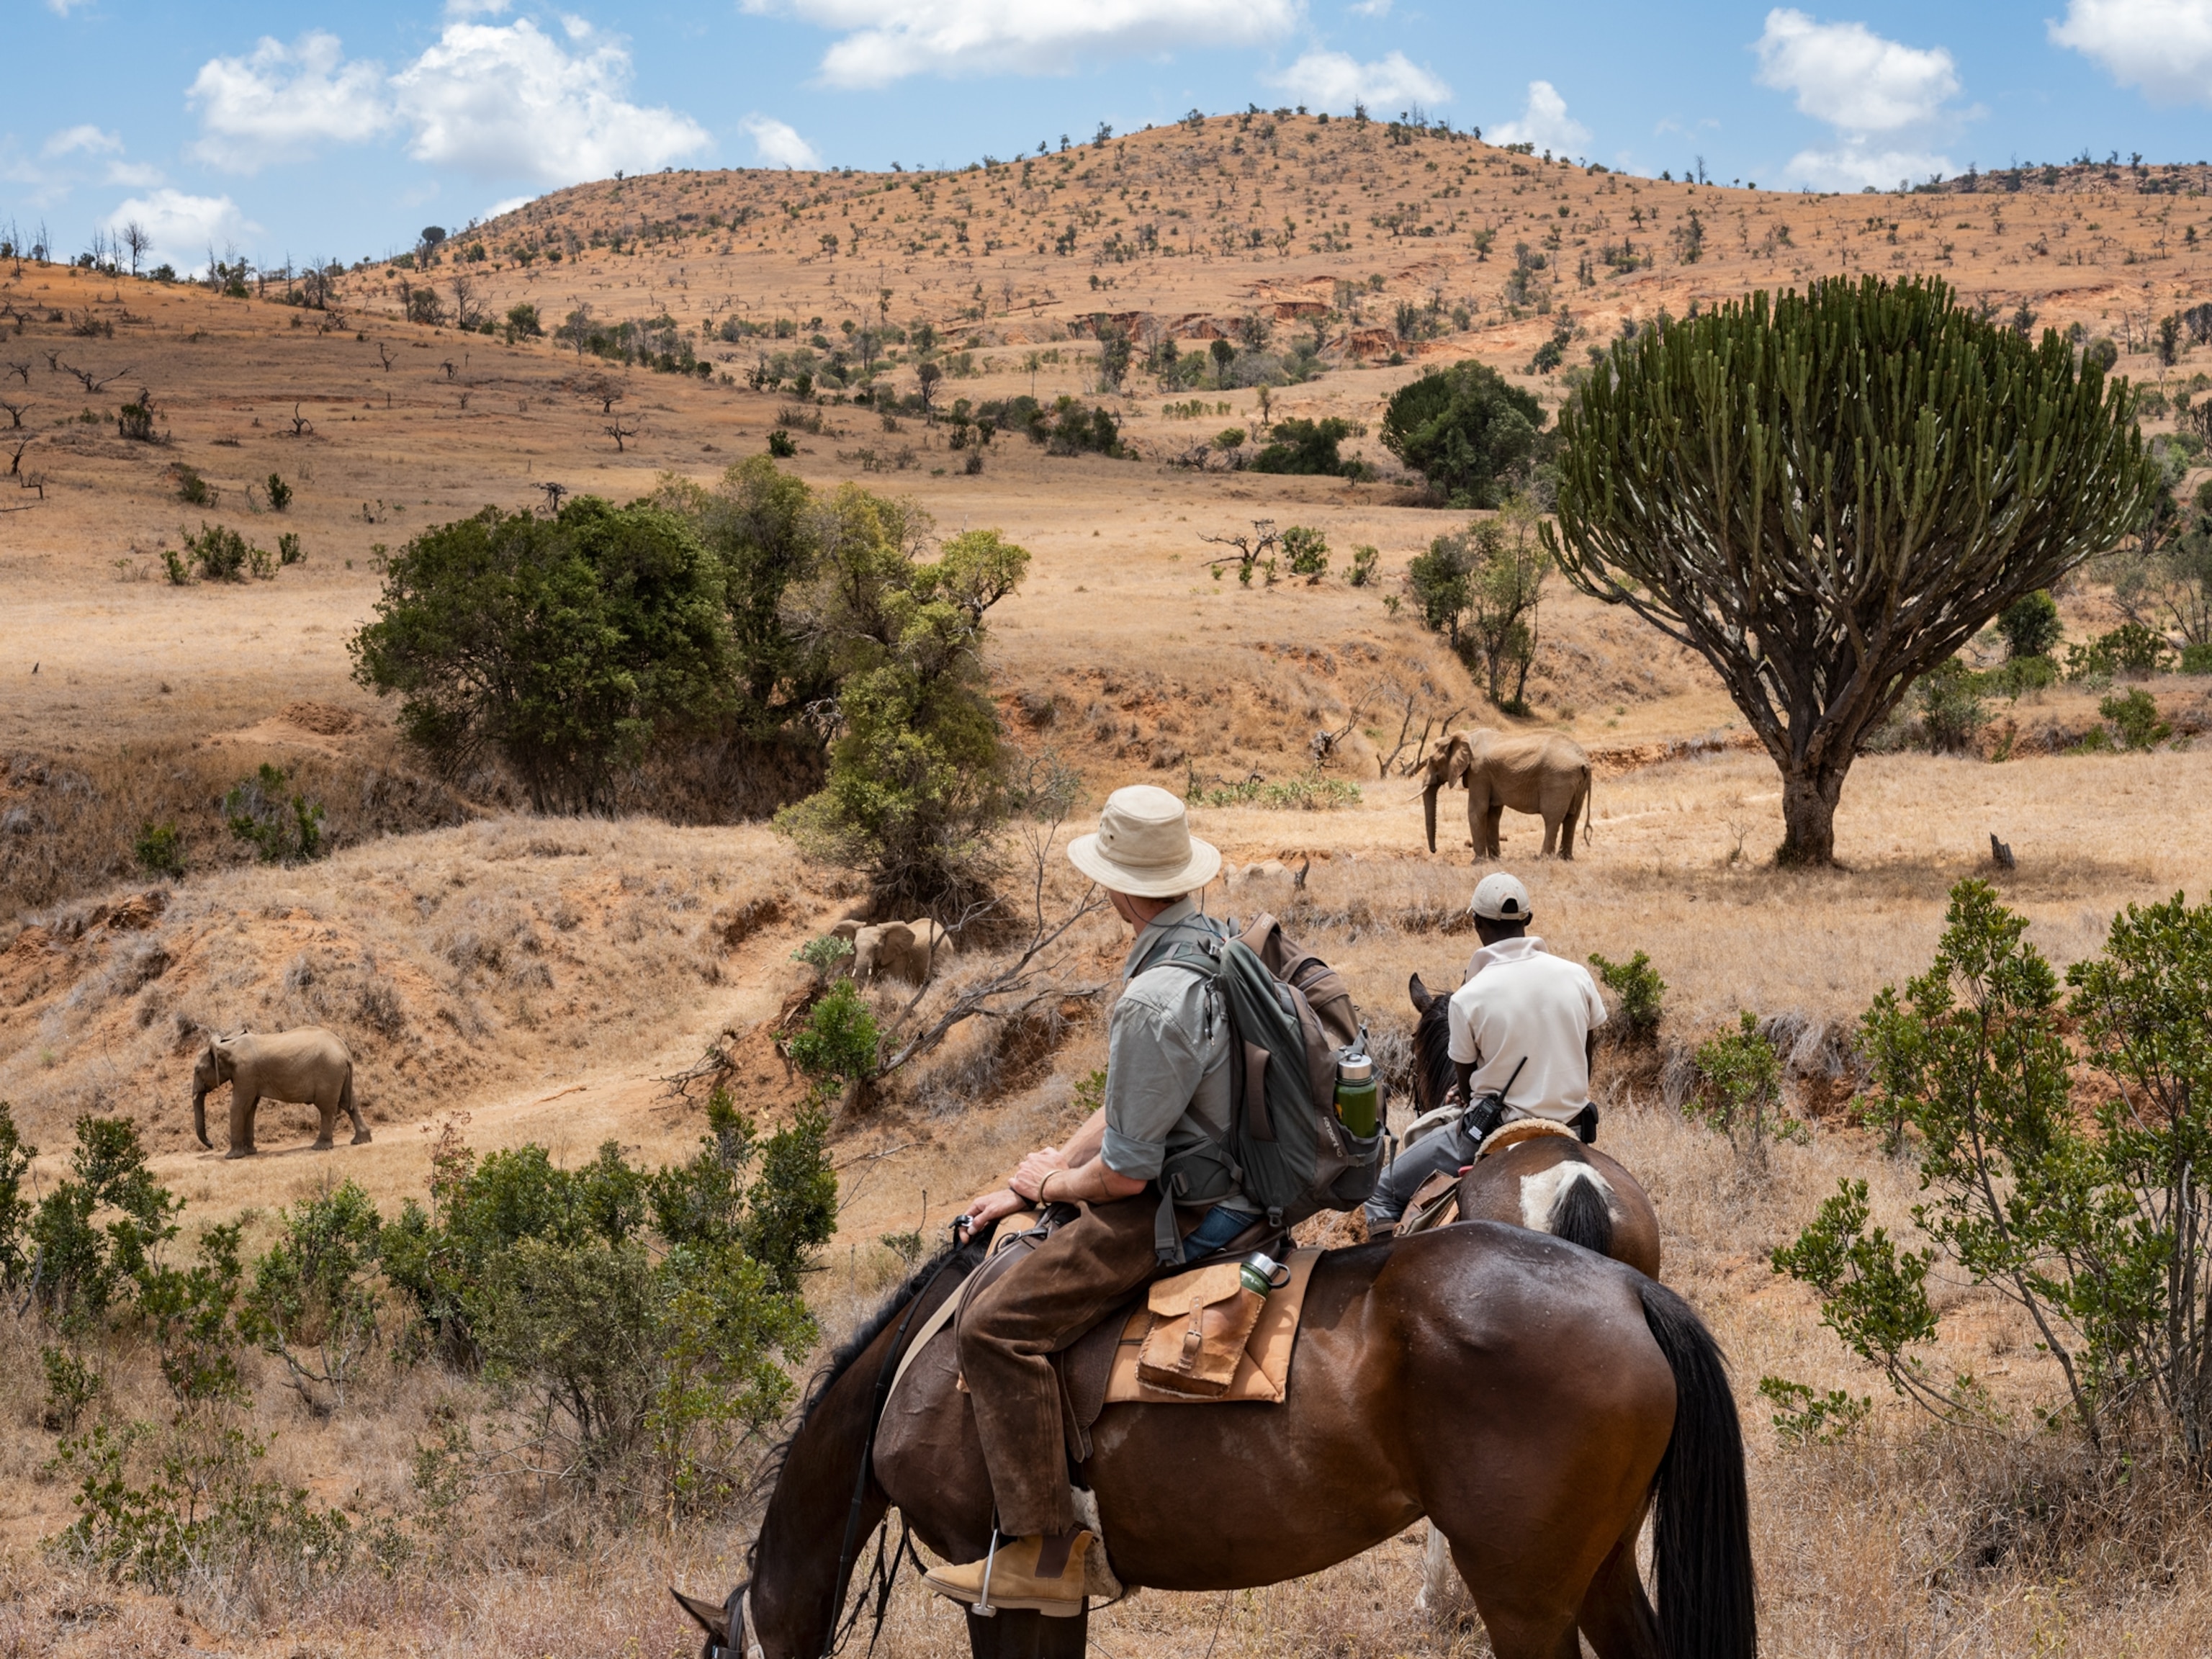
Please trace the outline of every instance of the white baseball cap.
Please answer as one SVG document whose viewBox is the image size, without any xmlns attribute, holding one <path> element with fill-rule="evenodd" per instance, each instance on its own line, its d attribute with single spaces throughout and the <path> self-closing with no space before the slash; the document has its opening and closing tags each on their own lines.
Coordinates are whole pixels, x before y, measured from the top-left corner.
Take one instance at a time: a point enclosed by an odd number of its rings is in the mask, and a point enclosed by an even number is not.
<svg viewBox="0 0 2212 1659">
<path fill-rule="evenodd" d="M 1471 915 L 1481 919 L 1525 923 L 1531 916 L 1530 899 L 1527 889 L 1517 878 L 1500 871 L 1486 876 L 1476 887 L 1469 907 Z"/>
</svg>

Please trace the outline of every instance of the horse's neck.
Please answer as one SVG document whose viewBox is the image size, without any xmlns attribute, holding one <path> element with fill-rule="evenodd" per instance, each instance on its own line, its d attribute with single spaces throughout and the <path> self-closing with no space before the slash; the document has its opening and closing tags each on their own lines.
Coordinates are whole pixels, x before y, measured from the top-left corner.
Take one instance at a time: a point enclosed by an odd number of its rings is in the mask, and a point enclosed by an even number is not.
<svg viewBox="0 0 2212 1659">
<path fill-rule="evenodd" d="M 837 1573 L 855 1491 L 870 1439 L 877 1389 L 909 1310 L 903 1305 L 878 1336 L 857 1355 L 815 1405 L 789 1443 L 757 1537 L 750 1594 L 757 1639 L 770 1659 L 807 1659 L 828 1652 L 845 1590 Z M 881 1520 L 889 1504 L 872 1480 L 864 1490 L 855 1551 Z M 947 1273 L 911 1307 L 915 1327 L 944 1297 L 957 1293 L 960 1274 Z"/>
</svg>

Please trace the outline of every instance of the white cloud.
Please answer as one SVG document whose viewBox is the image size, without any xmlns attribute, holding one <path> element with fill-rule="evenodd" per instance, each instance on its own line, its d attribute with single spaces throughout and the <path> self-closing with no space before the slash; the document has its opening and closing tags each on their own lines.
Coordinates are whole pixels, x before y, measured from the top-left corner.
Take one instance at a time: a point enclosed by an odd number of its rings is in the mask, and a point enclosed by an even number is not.
<svg viewBox="0 0 2212 1659">
<path fill-rule="evenodd" d="M 42 153 L 51 158 L 75 153 L 96 154 L 118 154 L 125 148 L 119 135 L 106 131 L 93 124 L 83 124 L 59 131 L 49 137 L 42 148 Z"/>
<path fill-rule="evenodd" d="M 649 171 L 697 150 L 708 142 L 705 129 L 678 111 L 636 106 L 623 98 L 630 77 L 630 57 L 619 45 L 603 40 L 588 52 L 572 55 L 526 18 L 505 27 L 454 23 L 445 29 L 439 43 L 391 79 L 399 111 L 415 130 L 409 150 L 416 159 L 489 177 L 529 177 L 550 185 L 604 176 L 617 169 Z M 571 18 L 567 31 L 580 45 L 592 46 L 594 32 Z"/>
<path fill-rule="evenodd" d="M 190 91 L 204 127 L 196 154 L 235 171 L 252 172 L 273 161 L 294 159 L 318 141 L 363 143 L 399 125 L 410 130 L 410 153 L 417 160 L 494 178 L 527 178 L 553 185 L 665 165 L 707 144 L 705 129 L 678 111 L 639 106 L 625 100 L 632 66 L 628 52 L 579 18 L 562 20 L 573 52 L 526 19 L 505 26 L 448 22 L 437 42 L 394 75 L 371 60 L 345 61 L 338 38 L 315 31 L 288 46 L 264 37 L 246 57 L 214 59 L 203 66 Z M 498 8 L 471 0 L 478 12 Z"/>
<path fill-rule="evenodd" d="M 105 170 L 103 181 L 108 185 L 137 189 L 146 189 L 163 184 L 164 175 L 160 168 L 149 164 L 118 161 L 110 163 Z"/>
<path fill-rule="evenodd" d="M 821 160 L 812 146 L 793 128 L 785 122 L 755 112 L 745 116 L 738 125 L 754 141 L 757 158 L 764 166 L 811 170 L 821 167 Z"/>
<path fill-rule="evenodd" d="M 259 228 L 244 217 L 230 197 L 191 196 L 173 189 L 162 189 L 122 201 L 106 220 L 106 228 L 112 233 L 135 220 L 150 234 L 155 260 L 166 260 L 183 270 L 204 270 L 208 248 L 224 246 Z"/>
<path fill-rule="evenodd" d="M 1110 57 L 1156 56 L 1193 46 L 1254 46 L 1280 37 L 1297 25 L 1303 11 L 1299 0 L 741 0 L 744 10 L 782 14 L 842 33 L 821 60 L 822 79 L 838 87 L 880 87 L 913 75 L 1070 74 Z"/>
<path fill-rule="evenodd" d="M 2051 40 L 2098 61 L 2121 83 L 2137 86 L 2159 102 L 2212 102 L 2212 0 L 2070 0 L 2065 21 L 2048 23 Z"/>
<path fill-rule="evenodd" d="M 1778 8 L 1767 15 L 1764 33 L 1753 46 L 1759 57 L 1759 84 L 1795 94 L 1797 110 L 1853 135 L 1891 132 L 1936 120 L 1961 85 L 1951 53 L 1942 48 L 1917 49 L 1881 37 L 1859 22 L 1820 23 L 1801 11 Z"/>
<path fill-rule="evenodd" d="M 57 15 L 64 18 L 68 17 L 72 10 L 90 3 L 90 0 L 46 0 L 46 8 Z"/>
<path fill-rule="evenodd" d="M 1894 190 L 1902 182 L 1917 182 L 1935 174 L 1948 175 L 1955 169 L 1948 157 L 1939 154 L 1894 149 L 1877 149 L 1867 145 L 1846 143 L 1833 150 L 1804 150 L 1791 158 L 1785 170 L 1790 179 L 1828 191 L 1856 191 L 1869 185 L 1883 191 Z"/>
<path fill-rule="evenodd" d="M 504 14 L 509 8 L 510 0 L 446 0 L 444 9 L 447 18 L 464 18 Z"/>
<path fill-rule="evenodd" d="M 1362 64 L 1346 52 L 1310 50 L 1279 75 L 1264 77 L 1312 106 L 1334 111 L 1349 111 L 1355 102 L 1365 103 L 1382 111 L 1406 108 L 1415 103 L 1437 103 L 1450 99 L 1449 86 L 1395 51 L 1376 61 Z"/>
<path fill-rule="evenodd" d="M 517 195 L 495 203 L 480 216 L 484 221 L 495 220 L 529 204 L 536 198 L 527 195 Z"/>
<path fill-rule="evenodd" d="M 1387 16 L 1392 9 L 1393 0 L 1357 0 L 1348 9 L 1352 15 L 1378 18 Z"/>
<path fill-rule="evenodd" d="M 386 130 L 394 118 L 380 64 L 364 60 L 343 63 L 339 38 L 319 31 L 305 34 L 289 47 L 264 36 L 248 57 L 211 59 L 201 68 L 186 95 L 199 109 L 204 134 L 193 149 L 201 158 L 237 172 L 252 173 L 272 161 L 297 160 L 302 149 L 320 141 L 359 143 Z"/>
<path fill-rule="evenodd" d="M 1589 143 L 1591 135 L 1589 130 L 1569 116 L 1565 99 L 1548 81 L 1539 80 L 1529 82 L 1526 105 L 1521 118 L 1485 130 L 1485 138 L 1499 144 L 1532 143 L 1540 148 L 1564 153 L 1580 150 Z"/>
</svg>

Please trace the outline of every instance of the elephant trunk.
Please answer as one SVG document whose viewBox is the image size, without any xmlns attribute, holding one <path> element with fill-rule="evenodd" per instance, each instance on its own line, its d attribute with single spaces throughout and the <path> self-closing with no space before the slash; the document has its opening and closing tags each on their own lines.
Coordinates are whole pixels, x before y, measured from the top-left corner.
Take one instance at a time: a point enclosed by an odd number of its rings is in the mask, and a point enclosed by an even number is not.
<svg viewBox="0 0 2212 1659">
<path fill-rule="evenodd" d="M 192 1097 L 193 1125 L 196 1137 L 203 1146 L 212 1149 L 207 1133 L 204 1104 L 207 1091 L 204 1087 L 196 1086 Z"/>
<path fill-rule="evenodd" d="M 1437 849 L 1437 799 L 1440 784 L 1433 780 L 1425 786 L 1423 795 L 1425 827 L 1428 849 L 1432 854 Z"/>
</svg>

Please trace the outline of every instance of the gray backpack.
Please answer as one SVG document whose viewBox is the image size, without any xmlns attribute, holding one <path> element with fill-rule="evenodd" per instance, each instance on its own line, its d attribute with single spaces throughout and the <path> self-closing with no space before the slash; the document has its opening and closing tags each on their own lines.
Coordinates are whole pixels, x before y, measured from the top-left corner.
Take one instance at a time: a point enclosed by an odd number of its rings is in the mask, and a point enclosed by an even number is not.
<svg viewBox="0 0 2212 1659">
<path fill-rule="evenodd" d="M 1156 1248 L 1164 1264 L 1182 1260 L 1175 1208 L 1212 1205 L 1239 1190 L 1276 1227 L 1286 1229 L 1321 1211 L 1356 1207 L 1370 1195 L 1379 1173 L 1382 1134 L 1355 1136 L 1335 1110 L 1336 1061 L 1342 1052 L 1364 1048 L 1364 1035 L 1343 981 L 1326 963 L 1286 940 L 1273 916 L 1263 914 L 1235 937 L 1205 919 L 1178 928 L 1143 966 L 1172 965 L 1199 974 L 1218 987 L 1231 1025 L 1232 1104 L 1229 1130 L 1221 1139 L 1188 1133 L 1170 1139 L 1159 1179 L 1162 1199 L 1156 1226 Z"/>
</svg>

